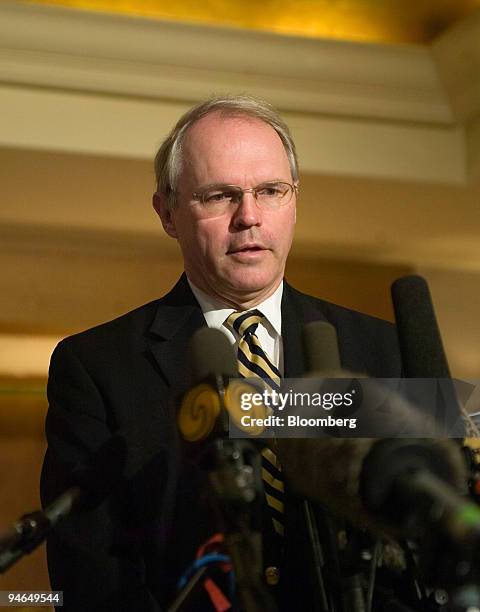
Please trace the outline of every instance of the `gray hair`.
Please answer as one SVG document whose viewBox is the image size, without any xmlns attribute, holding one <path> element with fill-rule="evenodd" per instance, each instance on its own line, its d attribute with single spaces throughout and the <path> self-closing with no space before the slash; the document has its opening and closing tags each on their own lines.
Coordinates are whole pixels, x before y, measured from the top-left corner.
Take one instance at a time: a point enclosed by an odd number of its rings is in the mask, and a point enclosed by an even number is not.
<svg viewBox="0 0 480 612">
<path fill-rule="evenodd" d="M 276 110 L 268 102 L 245 95 L 214 97 L 196 105 L 183 115 L 161 145 L 155 157 L 154 167 L 158 192 L 167 196 L 168 208 L 173 208 L 176 203 L 177 182 L 182 168 L 184 139 L 188 128 L 203 117 L 211 113 L 218 112 L 223 117 L 231 117 L 244 116 L 260 120 L 271 126 L 279 136 L 283 144 L 289 163 L 293 181 L 298 182 L 298 164 L 295 146 L 289 129 Z"/>
</svg>

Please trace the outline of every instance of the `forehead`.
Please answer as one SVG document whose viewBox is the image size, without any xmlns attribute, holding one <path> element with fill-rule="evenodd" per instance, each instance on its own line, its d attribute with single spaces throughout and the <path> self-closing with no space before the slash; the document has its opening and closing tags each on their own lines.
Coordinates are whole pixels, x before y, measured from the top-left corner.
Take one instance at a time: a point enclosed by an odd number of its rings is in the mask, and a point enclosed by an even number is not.
<svg viewBox="0 0 480 612">
<path fill-rule="evenodd" d="M 258 182 L 275 178 L 291 179 L 289 162 L 281 139 L 272 127 L 259 119 L 245 116 L 224 117 L 219 113 L 213 113 L 201 119 L 191 126 L 186 133 L 183 147 L 184 179 L 190 179 L 197 183 L 204 184 L 220 182 L 251 185 L 253 180 Z"/>
</svg>

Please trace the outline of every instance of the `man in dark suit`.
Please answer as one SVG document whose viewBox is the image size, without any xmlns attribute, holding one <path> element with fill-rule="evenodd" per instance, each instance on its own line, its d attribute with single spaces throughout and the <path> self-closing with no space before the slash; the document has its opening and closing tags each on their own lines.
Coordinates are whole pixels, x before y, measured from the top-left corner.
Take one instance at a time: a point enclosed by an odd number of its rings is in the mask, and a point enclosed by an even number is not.
<svg viewBox="0 0 480 612">
<path fill-rule="evenodd" d="M 224 323 L 234 311 L 258 310 L 264 316 L 255 333 L 266 355 L 285 377 L 299 377 L 304 370 L 300 338 L 302 326 L 309 321 L 327 320 L 337 328 L 342 366 L 378 377 L 400 376 L 400 363 L 394 326 L 297 292 L 282 279 L 293 236 L 298 182 L 295 148 L 287 127 L 271 106 L 248 97 L 210 99 L 183 116 L 162 145 L 156 157 L 157 190 L 152 201 L 167 234 L 177 240 L 184 256 L 185 274 L 169 294 L 115 320 L 62 341 L 52 357 L 48 390 L 50 404 L 46 428 L 49 445 L 42 475 L 42 497 L 46 504 L 69 484 L 72 472 L 117 432 L 129 432 L 123 477 L 105 502 L 65 521 L 48 541 L 48 564 L 53 588 L 64 591 L 65 610 L 161 610 L 174 595 L 176 582 L 194 558 L 196 550 L 218 529 L 203 472 L 181 451 L 175 426 L 172 390 L 186 387 L 186 347 L 194 331 L 205 325 L 222 329 L 234 344 L 241 338 Z M 291 528 L 297 517 L 294 502 L 285 504 L 285 557 L 274 562 L 285 567 L 276 588 L 282 591 L 283 610 L 310 609 L 306 593 L 305 547 L 299 527 Z M 208 598 L 191 609 L 208 609 Z"/>
</svg>

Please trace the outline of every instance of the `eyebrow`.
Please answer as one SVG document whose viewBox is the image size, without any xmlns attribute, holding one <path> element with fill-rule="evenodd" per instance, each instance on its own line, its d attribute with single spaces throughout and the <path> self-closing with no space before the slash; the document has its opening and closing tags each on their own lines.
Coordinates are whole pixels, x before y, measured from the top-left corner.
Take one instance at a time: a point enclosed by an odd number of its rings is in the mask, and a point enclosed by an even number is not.
<svg viewBox="0 0 480 612">
<path fill-rule="evenodd" d="M 222 188 L 229 187 L 236 187 L 241 188 L 241 186 L 233 183 L 212 183 L 199 187 L 193 193 L 200 193 L 212 189 Z M 288 183 L 289 181 L 286 179 L 277 178 L 273 178 L 260 182 L 252 188 L 260 186 L 269 183 L 284 182 Z"/>
</svg>

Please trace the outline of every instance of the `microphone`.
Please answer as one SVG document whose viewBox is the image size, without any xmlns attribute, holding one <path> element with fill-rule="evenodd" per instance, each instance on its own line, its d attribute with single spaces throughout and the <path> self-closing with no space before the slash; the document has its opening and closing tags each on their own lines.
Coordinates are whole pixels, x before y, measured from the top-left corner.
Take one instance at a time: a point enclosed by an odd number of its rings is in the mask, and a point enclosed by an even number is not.
<svg viewBox="0 0 480 612">
<path fill-rule="evenodd" d="M 209 437 L 215 429 L 225 432 L 229 430 L 225 412 L 225 391 L 228 379 L 237 376 L 237 368 L 232 347 L 226 335 L 217 329 L 204 327 L 196 331 L 188 345 L 188 360 L 190 373 L 191 387 L 182 395 L 177 415 L 177 425 L 183 439 L 189 442 L 198 442 Z"/>
<path fill-rule="evenodd" d="M 190 342 L 188 353 L 188 359 L 190 371 L 190 379 L 194 385 L 207 379 L 215 379 L 220 376 L 224 379 L 232 378 L 236 378 L 238 374 L 237 364 L 233 348 L 227 337 L 221 330 L 207 327 L 202 327 L 194 333 Z"/>
<path fill-rule="evenodd" d="M 325 436 L 321 438 L 297 439 L 277 438 L 277 452 L 290 486 L 300 495 L 320 502 L 332 511 L 356 524 L 369 527 L 377 532 L 398 535 L 411 525 L 410 514 L 417 512 L 416 504 L 412 502 L 413 490 L 418 497 L 420 490 L 427 500 L 416 518 L 419 523 L 434 522 L 434 517 L 424 513 L 426 507 L 431 509 L 435 503 L 441 508 L 448 508 L 451 519 L 443 521 L 441 528 L 449 531 L 452 538 L 457 538 L 453 525 L 458 518 L 455 513 L 466 504 L 457 492 L 466 490 L 466 472 L 460 449 L 449 440 L 419 439 L 334 438 Z M 331 338 L 337 336 L 334 328 L 324 323 L 310 325 L 305 331 L 305 347 L 313 346 L 315 350 L 305 356 L 310 370 L 317 369 L 322 340 L 326 338 L 321 364 L 329 376 L 355 378 L 355 374 L 336 370 L 339 362 L 338 345 Z M 390 393 L 390 406 L 388 434 L 396 435 L 396 428 L 403 430 L 406 424 L 409 429 L 408 436 L 425 430 L 425 417 L 409 403 L 398 395 Z M 361 406 L 366 430 L 378 431 L 378 437 L 383 437 L 377 423 L 382 415 L 376 396 L 381 397 L 384 391 L 370 379 L 373 400 Z M 439 486 L 431 486 L 432 481 Z"/>
<path fill-rule="evenodd" d="M 451 376 L 440 333 L 429 289 L 426 281 L 422 277 L 413 275 L 398 279 L 392 284 L 391 291 L 398 333 L 400 350 L 405 378 L 414 378 L 437 379 L 439 393 L 436 420 L 440 425 L 443 432 L 451 437 L 463 438 L 465 434 L 464 427 L 453 383 L 449 382 Z"/>
<path fill-rule="evenodd" d="M 303 327 L 302 334 L 302 341 L 306 365 L 306 374 L 325 373 L 332 371 L 339 371 L 341 367 L 336 330 L 331 324 L 325 321 L 315 321 L 307 324 Z"/>
<path fill-rule="evenodd" d="M 232 425 L 244 432 L 245 428 L 240 421 L 245 412 L 241 408 L 241 398 L 243 394 L 252 394 L 258 390 L 239 376 L 236 356 L 228 337 L 219 329 L 203 327 L 194 334 L 189 345 L 189 362 L 191 386 L 182 396 L 177 414 L 177 425 L 183 439 L 188 442 L 198 442 L 208 439 L 215 434 L 227 436 Z M 267 412 L 264 405 L 256 405 L 251 413 L 254 418 L 265 419 Z M 248 435 L 256 437 L 262 434 L 265 428 L 262 426 L 248 427 Z"/>
<path fill-rule="evenodd" d="M 44 508 L 23 515 L 10 527 L 0 533 L 0 573 L 6 570 L 25 554 L 35 549 L 59 522 L 75 512 L 91 511 L 110 497 L 118 493 L 135 508 L 138 496 L 135 495 L 137 483 L 142 484 L 147 473 L 164 475 L 158 482 L 158 487 L 150 492 L 147 504 L 140 500 L 140 510 L 144 515 L 155 516 L 158 512 L 158 506 L 163 503 L 165 490 L 172 475 L 170 455 L 176 448 L 167 432 L 170 425 L 162 411 L 158 411 L 146 421 L 140 419 L 131 421 L 125 428 L 112 434 L 81 462 L 74 464 L 56 464 L 54 472 L 55 478 L 46 479 L 52 457 L 47 451 L 42 478 L 42 501 Z M 69 413 L 61 414 L 61 419 L 70 419 Z"/>
<path fill-rule="evenodd" d="M 425 279 L 419 276 L 413 275 L 398 279 L 392 284 L 391 291 L 396 323 L 398 331 L 400 348 L 405 378 L 450 378 L 450 373 L 429 289 Z"/>
<path fill-rule="evenodd" d="M 194 334 L 189 346 L 189 360 L 192 385 L 182 397 L 177 414 L 177 426 L 185 443 L 184 450 L 194 462 L 208 473 L 210 487 L 209 492 L 213 493 L 216 506 L 221 512 L 225 542 L 234 569 L 240 607 L 249 610 L 275 610 L 270 595 L 262 584 L 261 539 L 261 501 L 262 497 L 261 460 L 258 452 L 250 442 L 228 438 L 231 425 L 241 427 L 241 397 L 243 393 L 251 394 L 254 387 L 238 377 L 237 360 L 231 344 L 226 335 L 218 329 L 203 327 Z M 259 427 L 257 434 L 263 433 L 264 427 Z M 263 407 L 257 406 L 257 414 Z"/>
<path fill-rule="evenodd" d="M 142 435 L 139 439 L 134 431 L 130 431 L 123 435 L 119 433 L 113 435 L 90 456 L 84 464 L 77 465 L 65 479 L 65 488 L 61 494 L 54 497 L 43 510 L 37 510 L 24 514 L 5 530 L 0 533 L 0 573 L 4 572 L 23 556 L 32 551 L 43 542 L 50 532 L 62 520 L 74 512 L 88 511 L 94 509 L 111 495 L 124 479 L 132 475 L 136 468 L 135 461 L 128 457 L 128 446 L 144 440 Z"/>
<path fill-rule="evenodd" d="M 359 519 L 366 523 L 366 514 L 355 494 L 352 485 L 346 486 L 350 478 L 350 470 L 354 466 L 353 471 L 358 473 L 358 464 L 373 446 L 374 440 L 365 439 L 356 441 L 332 438 L 313 439 L 293 438 L 277 438 L 276 449 L 285 475 L 293 490 L 301 496 L 318 501 L 333 511 L 345 515 L 354 522 Z M 323 377 L 323 371 L 336 377 L 344 378 L 347 374 L 339 369 L 340 360 L 336 330 L 330 323 L 317 321 L 305 325 L 302 331 L 302 339 L 308 376 Z M 332 468 L 343 466 L 343 474 L 338 474 Z"/>
</svg>

